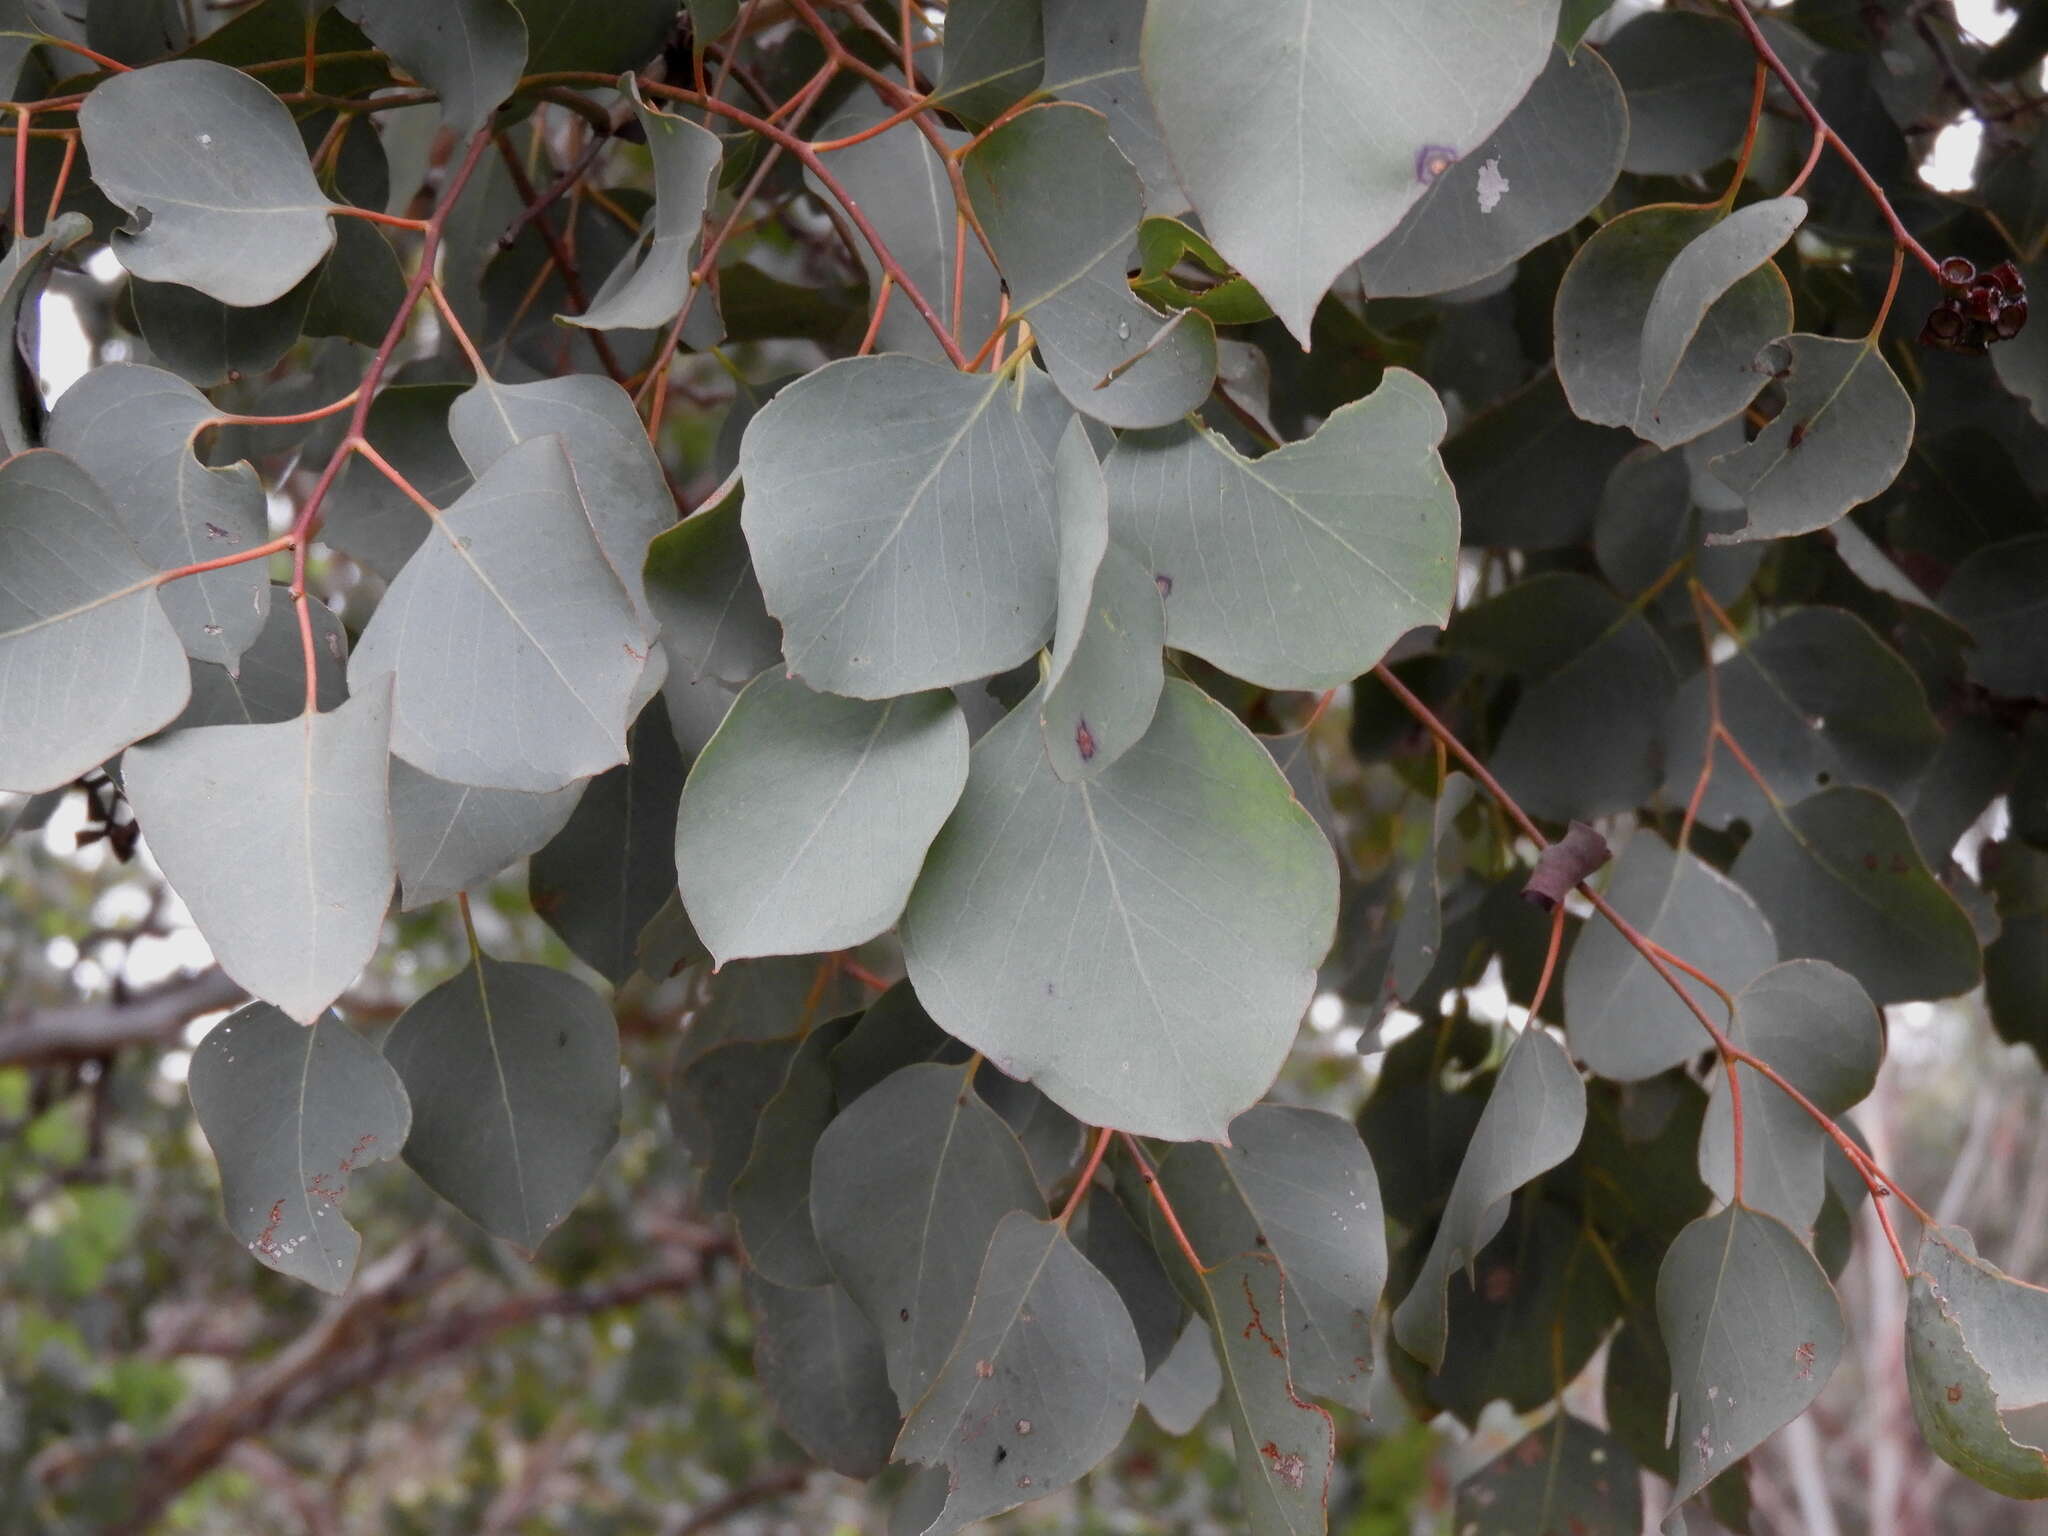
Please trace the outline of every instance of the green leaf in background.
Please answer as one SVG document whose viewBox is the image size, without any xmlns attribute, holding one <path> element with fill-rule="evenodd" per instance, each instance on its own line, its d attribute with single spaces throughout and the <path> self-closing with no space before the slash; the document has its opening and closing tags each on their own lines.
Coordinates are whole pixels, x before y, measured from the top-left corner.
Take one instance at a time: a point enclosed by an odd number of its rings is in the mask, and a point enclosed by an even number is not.
<svg viewBox="0 0 2048 1536">
<path fill-rule="evenodd" d="M 1658 391 L 1643 375 L 1649 320 L 1668 271 L 1725 217 L 1718 206 L 1654 204 L 1633 209 L 1605 225 L 1580 246 L 1557 291 L 1554 312 L 1558 374 L 1574 411 L 1588 421 L 1630 429 L 1665 448 L 1690 440 L 1742 411 L 1770 380 L 1768 371 L 1755 366 L 1759 350 L 1791 328 L 1791 301 L 1785 276 L 1766 258 L 1714 297 L 1681 352 L 1667 383 Z M 1655 352 L 1661 359 L 1670 349 L 1668 341 Z"/>
<path fill-rule="evenodd" d="M 336 1295 L 346 1291 L 362 1240 L 339 1212 L 351 1175 L 358 1167 L 398 1157 L 408 1137 L 411 1110 L 398 1076 L 375 1048 L 330 1012 L 303 1026 L 266 1003 L 252 1003 L 231 1014 L 207 1033 L 193 1053 L 187 1082 L 194 1110 L 220 1171 L 223 1215 L 232 1233 L 262 1264 Z"/>
<path fill-rule="evenodd" d="M 305 329 L 319 283 L 317 269 L 277 299 L 255 306 L 233 306 L 191 287 L 131 277 L 127 291 L 137 325 L 155 361 L 190 384 L 204 388 L 268 373 L 291 351 Z"/>
<path fill-rule="evenodd" d="M 396 876 L 390 840 L 386 763 L 390 730 L 389 690 L 380 683 L 326 714 L 308 712 L 278 724 L 214 726 L 182 731 L 131 748 L 124 761 L 124 784 L 153 856 L 185 903 L 223 970 L 254 994 L 309 1025 L 353 982 L 376 950 Z"/>
<path fill-rule="evenodd" d="M 738 496 L 727 497 L 656 537 L 648 546 L 643 576 L 648 602 L 660 625 L 660 644 L 669 661 L 663 695 L 671 725 L 687 755 L 701 752 L 746 684 L 781 657 L 781 633 L 767 611 L 743 534 Z"/>
<path fill-rule="evenodd" d="M 817 1143 L 838 1109 L 831 1069 L 833 1055 L 851 1032 L 853 1021 L 841 1018 L 811 1029 L 795 1048 L 780 1086 L 762 1107 L 749 1158 L 733 1182 L 728 1198 L 752 1272 L 782 1286 L 821 1286 L 833 1281 L 832 1271 L 814 1235 L 810 1206 L 813 1160 Z"/>
<path fill-rule="evenodd" d="M 252 644 L 239 658 L 234 669 L 194 659 L 191 664 L 191 698 L 170 729 L 177 730 L 216 725 L 267 725 L 289 720 L 305 710 L 305 657 L 297 604 L 284 584 L 271 587 L 268 619 Z M 325 713 L 339 707 L 347 697 L 345 674 L 346 637 L 340 617 L 324 603 L 310 602 L 306 610 L 313 631 L 317 708 Z"/>
<path fill-rule="evenodd" d="M 370 444 L 436 506 L 449 507 L 473 482 L 472 474 L 449 434 L 451 407 L 464 393 L 462 386 L 442 383 L 400 384 L 385 387 L 372 403 L 364 433 Z M 411 499 L 365 458 L 352 457 L 331 490 L 322 515 L 322 538 L 388 580 L 395 578 L 429 533 L 432 523 Z"/>
<path fill-rule="evenodd" d="M 1731 877 L 1750 893 L 1771 923 L 1785 957 L 1812 956 L 1830 961 L 1855 976 L 1878 1003 L 1952 996 L 1968 991 L 1981 979 L 1980 947 L 1967 915 L 1927 869 L 1896 806 L 1875 791 L 1838 785 L 1783 807 L 1761 822 L 1730 870 Z"/>
<path fill-rule="evenodd" d="M 1074 408 L 1118 428 L 1162 427 L 1197 407 L 1208 394 L 1216 376 L 1215 336 L 1206 316 L 1182 311 L 1167 320 L 1132 294 L 1125 274 L 1142 215 L 1142 189 L 1136 173 L 1110 140 L 1104 117 L 1087 107 L 1053 102 L 1023 111 L 986 135 L 966 157 L 962 169 L 974 209 L 1006 278 L 1013 317 L 1027 319 L 1049 376 Z M 1074 200 L 1074 217 L 1066 221 L 1047 216 L 1064 199 Z"/>
<path fill-rule="evenodd" d="M 1543 549 L 1576 544 L 1585 537 L 1611 472 L 1633 445 L 1630 435 L 1580 419 L 1569 405 L 1553 371 L 1546 369 L 1538 378 L 1463 425 L 1444 447 L 1443 460 L 1457 490 L 1464 543 L 1476 547 Z"/>
<path fill-rule="evenodd" d="M 49 263 L 59 254 L 69 250 L 92 231 L 90 221 L 76 212 L 58 215 L 38 236 L 14 238 L 0 262 L 0 327 L 8 336 L 19 336 L 25 312 L 39 315 L 40 298 Z M 31 428 L 40 415 L 42 400 L 23 371 L 11 367 L 0 371 L 0 443 L 11 456 L 38 446 Z"/>
<path fill-rule="evenodd" d="M 1425 983 L 1437 970 L 1443 934 L 1442 905 L 1444 867 L 1456 850 L 1451 844 L 1455 821 L 1475 795 L 1476 783 L 1461 771 L 1448 774 L 1433 805 L 1431 835 L 1412 877 L 1395 934 L 1391 978 L 1393 995 L 1415 1003 Z"/>
<path fill-rule="evenodd" d="M 1118 1292 L 1136 1330 L 1148 1373 L 1156 1373 L 1170 1357 L 1188 1320 L 1188 1309 L 1142 1229 L 1117 1195 L 1099 1183 L 1088 1190 L 1076 1240 L 1083 1254 L 1107 1277 Z"/>
<path fill-rule="evenodd" d="M 747 686 L 691 770 L 673 837 L 676 875 L 695 929 L 717 960 L 837 950 L 863 943 L 894 925 L 933 840 L 960 796 L 968 771 L 968 733 L 958 703 L 942 690 L 873 702 L 815 693 L 801 681 L 768 671 Z"/>
<path fill-rule="evenodd" d="M 612 74 L 644 65 L 654 58 L 676 21 L 676 0 L 512 0 L 525 19 L 529 42 L 527 72 L 584 71 Z"/>
<path fill-rule="evenodd" d="M 1364 291 L 1373 298 L 1445 293 L 1482 280 L 1574 225 L 1607 196 L 1620 169 L 1630 121 L 1615 75 L 1599 54 L 1588 51 L 1572 55 L 1557 49 L 1521 101 L 1482 144 L 1440 175 L 1394 229 L 1357 264 Z"/>
<path fill-rule="evenodd" d="M 1044 58 L 1043 89 L 1051 95 L 1097 110 L 1108 120 L 1112 139 L 1142 176 L 1146 212 L 1152 215 L 1174 215 L 1189 206 L 1170 159 L 1139 69 L 1144 0 L 1041 0 Z"/>
<path fill-rule="evenodd" d="M 2048 614 L 2044 614 L 2044 593 L 2048 587 L 2048 535 L 2031 535 L 1983 547 L 1960 564 L 1941 593 L 1942 610 L 1969 629 L 1976 644 L 1966 655 L 1970 674 L 1975 681 L 1997 692 L 2037 698 L 2048 697 Z"/>
<path fill-rule="evenodd" d="M 1386 236 L 1435 178 L 1484 141 L 1521 99 L 1547 62 L 1556 26 L 1556 0 L 1543 0 L 1505 12 L 1480 0 L 1386 0 L 1364 13 L 1294 0 L 1248 8 L 1227 0 L 1155 0 L 1147 9 L 1143 40 L 1144 77 L 1182 181 L 1218 250 L 1264 294 L 1293 335 L 1307 347 L 1314 309 L 1339 272 Z"/>
<path fill-rule="evenodd" d="M 1720 16 L 1659 11 L 1634 17 L 1601 50 L 1627 94 L 1631 136 L 1624 168 L 1639 175 L 1681 175 L 1700 171 L 1735 153 L 1748 121 L 1747 108 L 1756 62 L 1748 41 L 1734 23 Z"/>
<path fill-rule="evenodd" d="M 1268 1103 L 1255 1106 L 1232 1121 L 1228 1146 L 1185 1144 L 1170 1149 L 1159 1169 L 1159 1178 L 1197 1250 L 1210 1262 L 1256 1249 L 1271 1253 L 1281 1266 L 1287 1289 L 1287 1347 L 1293 1384 L 1301 1393 L 1331 1399 L 1368 1412 L 1373 1359 L 1372 1324 L 1387 1271 L 1385 1226 L 1373 1164 L 1355 1128 L 1342 1118 L 1317 1110 Z"/>
<path fill-rule="evenodd" d="M 797 1287 L 777 1285 L 751 1270 L 746 1277 L 747 1297 L 757 1320 L 754 1367 L 783 1427 L 807 1453 L 847 1477 L 871 1478 L 888 1463 L 900 1417 L 885 1369 L 879 1336 L 839 1284 Z"/>
<path fill-rule="evenodd" d="M 413 1126 L 404 1157 L 421 1179 L 480 1227 L 530 1256 L 582 1195 L 617 1138 L 620 1106 L 618 1030 L 606 1005 L 589 987 L 560 971 L 476 955 L 467 967 L 413 1003 L 393 1026 L 382 1047 L 412 1100 Z"/>
<path fill-rule="evenodd" d="M 1716 542 L 1785 537 L 1826 527 L 1888 488 L 1904 465 L 1915 433 L 1913 404 L 1872 337 L 1846 340 L 1794 333 L 1764 351 L 1758 366 L 1783 384 L 1784 407 L 1747 445 L 1712 461 L 1713 472 L 1743 498 L 1748 523 Z"/>
<path fill-rule="evenodd" d="M 1642 1529 L 1641 1483 L 1633 1458 L 1617 1440 L 1568 1412 L 1559 1411 L 1548 1424 L 1536 1429 L 1458 1484 L 1453 1526 L 1464 1536 L 1526 1536 L 1533 1532 L 1636 1532 Z"/>
<path fill-rule="evenodd" d="M 1272 317 L 1270 306 L 1242 276 L 1235 273 L 1200 233 L 1174 218 L 1148 217 L 1140 224 L 1137 235 L 1138 273 L 1131 281 L 1130 287 L 1150 304 L 1169 310 L 1194 308 L 1219 325 L 1252 324 Z M 1210 280 L 1190 288 L 1175 268 L 1196 268 Z"/>
<path fill-rule="evenodd" d="M 971 1308 L 985 1252 L 1003 1217 L 1016 1210 L 1039 1220 L 1046 1209 L 1022 1149 L 1003 1121 L 970 1090 L 971 1069 L 927 1063 L 900 1070 L 842 1112 L 820 1138 L 813 1161 L 811 1207 L 816 1238 L 837 1278 L 882 1337 L 890 1382 L 906 1411 L 915 1406 L 944 1366 Z"/>
<path fill-rule="evenodd" d="M 803 1038 L 797 1031 L 806 1021 L 800 1008 L 791 1008 L 786 1016 L 750 1021 L 749 1033 L 761 1038 L 728 1039 L 681 1063 L 672 1074 L 668 1102 L 671 1125 L 692 1158 L 704 1171 L 699 1196 L 700 1207 L 712 1213 L 729 1209 L 730 1190 L 750 1158 L 759 1118 L 781 1087 Z"/>
<path fill-rule="evenodd" d="M 0 588 L 0 711 L 9 725 L 0 735 L 0 786 L 25 793 L 57 788 L 177 717 L 188 701 L 191 685 L 183 647 L 160 599 L 154 568 L 144 561 L 100 487 L 74 462 L 56 451 L 19 454 L 0 465 L 0 567 L 9 577 Z"/>
<path fill-rule="evenodd" d="M 280 297 L 310 273 L 335 242 L 327 198 L 322 194 L 288 111 L 269 90 L 248 75 L 220 64 L 193 59 L 172 61 L 114 76 L 90 91 L 79 109 L 79 121 L 94 180 L 110 198 L 134 214 L 136 227 L 115 236 L 115 249 L 126 269 L 146 280 L 186 284 L 230 305 L 259 305 Z"/>
<path fill-rule="evenodd" d="M 1114 1287 L 1074 1246 L 1063 1227 L 1017 1209 L 1004 1217 L 991 1238 L 969 1315 L 943 1368 L 908 1416 L 894 1455 L 904 1461 L 950 1467 L 947 1502 L 928 1532 L 948 1533 L 1072 1484 L 1115 1450 L 1134 1413 L 1145 1376 L 1137 1334 Z"/>
<path fill-rule="evenodd" d="M 1448 1288 L 1457 1269 L 1470 1270 L 1478 1256 L 1505 1224 L 1513 1191 L 1569 1157 L 1583 1134 L 1586 1110 L 1585 1085 L 1566 1051 L 1534 1022 L 1522 1031 L 1509 1053 L 1471 1139 L 1419 1275 L 1391 1318 L 1394 1335 L 1404 1347 L 1435 1370 L 1443 1365 L 1449 1330 Z"/>
<path fill-rule="evenodd" d="M 750 423 L 741 450 L 742 520 L 768 610 L 782 625 L 789 671 L 819 690 L 863 698 L 883 698 L 977 679 L 1013 667 L 1041 646 L 1052 630 L 1057 562 L 1052 461 L 1069 412 L 1044 375 L 1025 365 L 1014 375 L 974 376 L 897 355 L 831 363 L 781 391 Z"/>
<path fill-rule="evenodd" d="M 227 556 L 262 543 L 269 533 L 264 488 L 247 462 L 228 468 L 207 468 L 194 455 L 194 438 L 217 412 L 202 394 L 171 374 L 137 365 L 111 365 L 89 372 L 64 395 L 52 411 L 45 442 L 70 456 L 100 484 L 145 559 L 166 570 Z M 160 590 L 162 603 L 189 655 L 231 669 L 264 628 L 272 594 L 264 563 L 251 561 L 170 583 Z"/>
<path fill-rule="evenodd" d="M 1102 472 L 1080 417 L 1069 422 L 1056 454 L 1055 487 L 1059 519 L 1059 594 L 1055 633 L 1040 724 L 1052 769 L 1065 782 L 1095 778 L 1143 736 L 1153 717 L 1163 685 L 1164 612 L 1158 584 L 1130 552 L 1109 540 L 1107 491 Z"/>
<path fill-rule="evenodd" d="M 1793 802 L 1818 789 L 1853 783 L 1901 798 L 1912 788 L 1936 750 L 1942 735 L 1919 682 L 1903 659 L 1862 621 L 1844 610 L 1819 607 L 1787 608 L 1764 630 L 1714 666 L 1722 721 L 1778 797 Z M 1712 719 L 1708 678 L 1697 673 L 1684 684 L 1666 716 L 1664 793 L 1679 804 L 1688 801 L 1698 777 Z M 1739 818 L 1758 828 L 1772 815 L 1766 795 L 1722 746 L 1716 746 L 1715 771 L 1699 807 L 1701 820 L 1719 827 Z"/>
<path fill-rule="evenodd" d="M 359 690 L 379 675 L 394 674 L 392 750 L 432 776 L 494 788 L 546 793 L 623 761 L 632 701 L 652 645 L 652 623 L 636 617 L 628 591 L 605 559 L 561 438 L 532 439 L 498 457 L 470 489 L 435 519 L 435 528 L 389 588 L 350 660 L 350 685 Z"/>
<path fill-rule="evenodd" d="M 1185 681 L 1169 680 L 1148 734 L 1113 767 L 1087 783 L 1063 785 L 1046 759 L 1034 696 L 974 745 L 966 790 L 919 876 L 901 925 L 908 972 L 925 1006 L 948 1033 L 985 1052 L 1004 1073 L 1033 1082 L 1083 1122 L 1176 1139 L 1224 1137 L 1230 1120 L 1263 1094 L 1293 1040 L 1335 923 L 1337 874 L 1330 849 L 1263 749 L 1227 711 Z"/>
<path fill-rule="evenodd" d="M 1906 1374 L 1915 1420 L 1935 1454 L 1979 1483 L 2012 1499 L 2048 1498 L 2048 1429 L 2042 1409 L 2048 1395 L 2038 1342 L 2048 1324 L 2048 1291 L 2017 1279 L 1978 1258 L 1970 1234 L 1953 1226 L 1924 1231 L 1912 1277 L 1905 1332 Z"/>
<path fill-rule="evenodd" d="M 444 121 L 460 142 L 472 134 L 513 91 L 527 62 L 527 26 L 512 0 L 440 0 L 428 6 L 413 0 L 336 0 L 339 11 L 360 26 L 373 44 L 441 97 Z"/>
<path fill-rule="evenodd" d="M 1883 1027 L 1876 1009 L 1854 978 L 1821 961 L 1793 960 L 1768 970 L 1737 992 L 1734 1014 L 1726 1029 L 1735 1044 L 1763 1059 L 1813 1103 L 1838 1119 L 1873 1091 L 1883 1056 Z M 1775 1217 L 1796 1233 L 1810 1232 L 1820 1212 L 1824 1190 L 1823 1154 L 1829 1138 L 1805 1111 L 1754 1069 L 1737 1063 L 1742 1091 L 1744 1184 L 1741 1198 L 1750 1209 Z M 1734 1131 L 1726 1077 L 1715 1081 L 1698 1147 L 1701 1177 L 1723 1201 L 1734 1200 Z"/>
<path fill-rule="evenodd" d="M 1222 1394 L 1222 1374 L 1206 1319 L 1197 1317 L 1187 1323 L 1164 1362 L 1151 1373 L 1140 1401 L 1149 1416 L 1165 1432 L 1178 1435 L 1191 1433 Z"/>
<path fill-rule="evenodd" d="M 1657 835 L 1641 829 L 1625 846 L 1603 893 L 1619 913 L 1653 941 L 1684 959 L 1735 992 L 1774 964 L 1780 949 L 1754 895 L 1688 851 L 1675 851 Z M 1712 1043 L 1699 1021 L 1611 924 L 1595 920 L 1579 936 L 1565 965 L 1562 980 L 1564 1013 L 1574 1054 L 1598 1075 L 1624 1081 L 1643 1080 L 1703 1054 Z M 1692 994 L 1711 1010 L 1719 1003 L 1698 988 Z"/>
<path fill-rule="evenodd" d="M 1137 553 L 1165 598 L 1169 645 L 1195 652 L 1238 678 L 1276 688 L 1327 689 L 1368 670 L 1400 635 L 1415 626 L 1445 623 L 1452 599 L 1458 519 L 1456 498 L 1436 450 L 1446 426 L 1442 408 L 1430 387 L 1406 372 L 1390 369 L 1377 391 L 1332 413 L 1311 437 L 1248 461 L 1214 432 L 1182 425 L 1122 436 L 1105 465 L 1113 539 Z"/>
<path fill-rule="evenodd" d="M 944 104 L 970 126 L 981 127 L 1038 88 L 1044 68 L 1043 26 L 1039 0 L 956 0 L 946 8 L 943 35 L 944 48 L 934 100 Z"/>
<path fill-rule="evenodd" d="M 1680 1472 L 1673 1496 L 1674 1509 L 1813 1403 L 1831 1378 L 1842 1353 L 1845 1331 L 1840 1304 L 1819 1263 L 1783 1223 L 1737 1204 L 1687 1225 L 1663 1259 L 1657 1282 L 1657 1311 L 1667 1346 L 1677 1403 L 1675 1429 Z"/>
<path fill-rule="evenodd" d="M 636 76 L 620 77 L 653 157 L 656 196 L 651 243 L 639 260 L 622 266 L 606 279 L 584 314 L 560 317 L 568 324 L 596 330 L 651 329 L 670 322 L 691 293 L 692 260 L 702 231 L 704 213 L 721 164 L 722 146 L 716 135 L 691 120 L 649 107 L 640 96 Z"/>
<path fill-rule="evenodd" d="M 628 736 L 628 760 L 590 781 L 557 834 L 533 854 L 527 887 L 534 908 L 584 962 L 618 987 L 635 973 L 639 935 L 674 888 L 670 849 L 687 766 L 679 754 L 659 699 L 645 707 Z M 542 796 L 534 799 L 552 809 L 554 797 Z"/>
</svg>

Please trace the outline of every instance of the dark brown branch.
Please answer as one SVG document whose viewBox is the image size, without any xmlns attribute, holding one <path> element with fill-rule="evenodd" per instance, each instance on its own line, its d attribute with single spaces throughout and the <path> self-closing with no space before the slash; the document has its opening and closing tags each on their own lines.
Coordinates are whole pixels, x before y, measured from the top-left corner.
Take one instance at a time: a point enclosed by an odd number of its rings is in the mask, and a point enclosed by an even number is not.
<svg viewBox="0 0 2048 1536">
<path fill-rule="evenodd" d="M 235 1006 L 246 1000 L 246 992 L 216 967 L 193 975 L 180 976 L 132 995 L 124 1002 L 111 1000 L 21 1011 L 0 1025 L 0 1068 L 57 1065 L 112 1055 L 136 1046 L 172 1042 L 192 1017 Z"/>
</svg>

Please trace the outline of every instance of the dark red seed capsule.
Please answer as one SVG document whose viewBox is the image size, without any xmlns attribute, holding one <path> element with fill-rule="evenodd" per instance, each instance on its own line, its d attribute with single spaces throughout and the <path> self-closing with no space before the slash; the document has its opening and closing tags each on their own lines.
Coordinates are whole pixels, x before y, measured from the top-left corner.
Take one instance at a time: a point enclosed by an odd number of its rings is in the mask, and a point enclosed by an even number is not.
<svg viewBox="0 0 2048 1536">
<path fill-rule="evenodd" d="M 1976 267 L 1967 258 L 1952 256 L 1940 262 L 1940 277 L 1945 284 L 1955 287 L 1968 286 L 1977 276 Z"/>
<path fill-rule="evenodd" d="M 1995 320 L 2001 304 L 2000 295 L 1994 290 L 1980 285 L 1969 290 L 1964 302 L 1965 311 L 1970 319 L 1986 323 Z"/>
<path fill-rule="evenodd" d="M 1985 280 L 1992 282 L 2004 292 L 2011 295 L 2023 294 L 2025 285 L 2023 277 L 2016 265 L 2009 260 L 2001 263 L 1984 274 Z"/>
<path fill-rule="evenodd" d="M 2001 311 L 1996 322 L 1996 334 L 2000 340 L 2009 340 L 2017 336 L 2026 323 L 2028 308 L 2027 299 L 2021 298 L 2009 301 Z"/>
</svg>

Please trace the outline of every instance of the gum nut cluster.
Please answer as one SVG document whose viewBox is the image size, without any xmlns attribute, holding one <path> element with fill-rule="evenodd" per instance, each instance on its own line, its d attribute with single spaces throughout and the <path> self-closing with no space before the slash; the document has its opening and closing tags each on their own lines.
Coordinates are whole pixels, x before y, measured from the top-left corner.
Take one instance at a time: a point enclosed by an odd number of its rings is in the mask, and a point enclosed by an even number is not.
<svg viewBox="0 0 2048 1536">
<path fill-rule="evenodd" d="M 1940 263 L 1940 277 L 1947 294 L 1928 316 L 1919 338 L 1928 347 L 1982 356 L 1993 342 L 2010 340 L 2020 332 L 2027 318 L 2027 299 L 2024 279 L 2015 264 L 2008 260 L 1980 274 L 1968 259 L 1953 255 Z"/>
</svg>

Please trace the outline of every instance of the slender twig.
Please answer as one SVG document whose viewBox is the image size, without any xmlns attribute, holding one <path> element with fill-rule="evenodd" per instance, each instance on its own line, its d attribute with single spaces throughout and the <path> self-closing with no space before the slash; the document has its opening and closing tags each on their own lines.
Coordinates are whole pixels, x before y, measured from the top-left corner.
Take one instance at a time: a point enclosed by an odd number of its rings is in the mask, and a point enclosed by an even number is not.
<svg viewBox="0 0 2048 1536">
<path fill-rule="evenodd" d="M 1206 1273 L 1209 1266 L 1204 1265 L 1181 1225 L 1176 1213 L 1148 1159 L 1136 1139 L 1127 1133 L 1117 1132 L 1118 1136 L 1128 1151 L 1150 1195 L 1186 1258 L 1197 1274 Z"/>
<path fill-rule="evenodd" d="M 295 541 L 292 534 L 286 533 L 263 544 L 235 553 L 162 571 L 151 578 L 152 584 L 160 586 L 169 582 L 245 563 L 286 551 L 294 547 Z"/>
<path fill-rule="evenodd" d="M 1098 1131 L 1091 1150 L 1077 1177 L 1068 1199 L 1057 1219 L 1062 1228 L 1069 1225 L 1072 1217 L 1084 1200 L 1114 1134 L 1110 1128 L 1105 1127 Z"/>
</svg>

